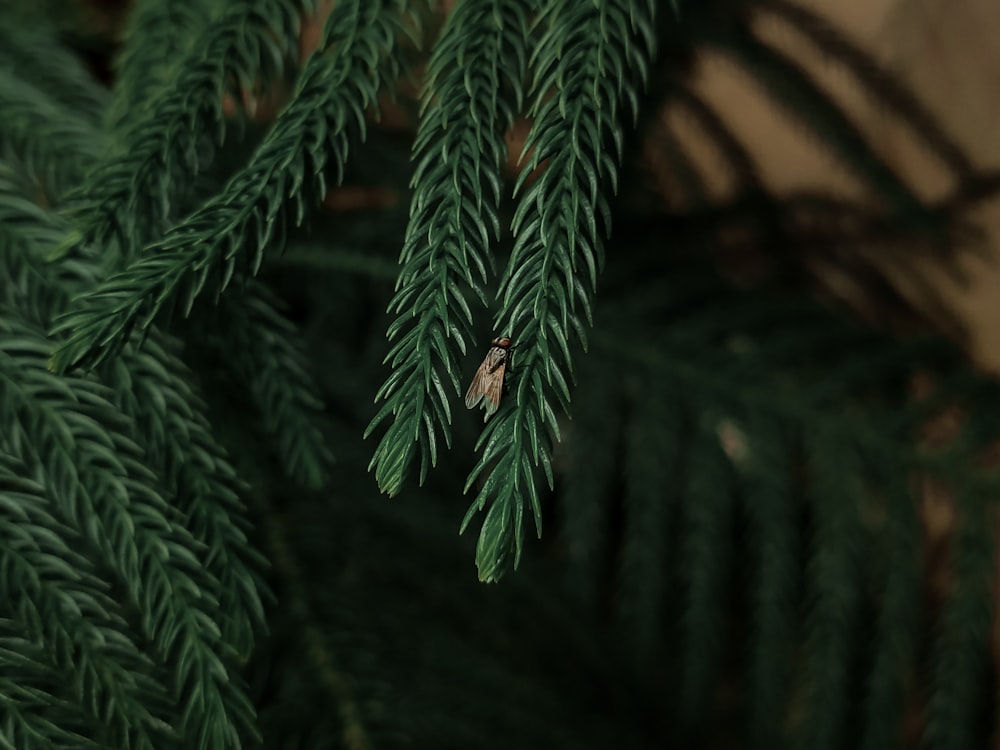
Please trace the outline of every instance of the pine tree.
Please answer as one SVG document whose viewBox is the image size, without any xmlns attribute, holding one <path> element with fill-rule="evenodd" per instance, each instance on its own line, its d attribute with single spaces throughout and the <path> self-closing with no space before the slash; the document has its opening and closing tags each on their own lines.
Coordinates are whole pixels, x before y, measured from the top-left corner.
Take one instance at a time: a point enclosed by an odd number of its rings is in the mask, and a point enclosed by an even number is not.
<svg viewBox="0 0 1000 750">
<path fill-rule="evenodd" d="M 45 3 L 12 3 L 0 12 L 0 748 L 54 748 L 697 747 L 982 747 L 996 733 L 994 571 L 1000 391 L 896 294 L 872 251 L 953 258 L 975 240 L 966 209 L 997 191 L 997 180 L 958 147 L 915 96 L 818 17 L 786 0 L 462 0 L 438 5 L 415 0 L 138 0 L 126 12 L 107 87 L 94 72 L 110 48 L 83 2 L 58 15 Z M 855 175 L 864 197 L 769 191 L 738 131 L 691 83 L 704 50 L 729 59 Z M 779 19 L 840 65 L 950 173 L 952 194 L 932 204 L 879 153 L 868 134 L 804 67 L 758 32 L 759 18 Z M 459 400 L 494 335 L 513 339 L 499 410 L 482 420 Z M 888 331 L 817 291 L 816 265 L 835 268 L 894 315 L 909 315 L 908 332 Z M 713 197 L 705 168 L 666 117 L 682 111 L 712 148 L 736 187 L 727 199 Z M 924 508 L 934 498 L 952 514 L 943 565 L 932 553 Z"/>
</svg>

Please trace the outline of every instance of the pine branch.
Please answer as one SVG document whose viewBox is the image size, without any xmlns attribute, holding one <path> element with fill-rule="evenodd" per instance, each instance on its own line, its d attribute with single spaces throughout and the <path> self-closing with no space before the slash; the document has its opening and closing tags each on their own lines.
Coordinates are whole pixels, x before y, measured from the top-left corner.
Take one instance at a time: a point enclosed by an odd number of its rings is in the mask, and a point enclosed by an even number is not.
<svg viewBox="0 0 1000 750">
<path fill-rule="evenodd" d="M 0 60 L 3 68 L 16 77 L 65 106 L 76 115 L 89 122 L 95 124 L 100 121 L 108 105 L 108 93 L 84 67 L 81 60 L 62 45 L 49 29 L 27 29 L 19 28 L 16 33 L 11 27 L 0 30 Z"/>
<path fill-rule="evenodd" d="M 210 24 L 212 12 L 218 4 L 201 0 L 138 0 L 130 13 L 124 35 L 123 48 L 116 61 L 115 77 L 107 119 L 113 132 L 125 135 L 131 126 L 137 126 L 155 106 L 154 99 L 172 78 L 181 60 L 190 60 L 189 50 L 202 40 L 198 33 Z"/>
<path fill-rule="evenodd" d="M 365 432 L 366 437 L 385 421 L 392 419 L 370 462 L 381 490 L 391 496 L 398 493 L 418 451 L 420 455 L 420 483 L 437 460 L 438 435 L 449 448 L 451 444 L 451 410 L 447 393 L 449 385 L 459 393 L 458 364 L 450 338 L 464 355 L 467 338 L 471 336 L 472 318 L 466 286 L 482 301 L 492 259 L 489 246 L 500 238 L 501 170 L 507 157 L 504 135 L 520 108 L 526 56 L 527 17 L 531 4 L 525 0 L 465 0 L 449 16 L 430 61 L 423 96 L 423 114 L 413 151 L 413 199 L 396 290 L 388 309 L 397 316 L 386 334 L 394 344 L 386 359 L 393 371 L 375 398 L 386 401 Z"/>
<path fill-rule="evenodd" d="M 749 9 L 761 7 L 797 28 L 811 21 L 779 0 L 662 6 L 641 0 L 460 0 L 433 55 L 415 158 L 415 195 L 390 330 L 392 370 L 370 429 L 387 428 L 372 463 L 382 490 L 398 489 L 421 456 L 421 480 L 451 436 L 449 396 L 474 325 L 471 298 L 485 296 L 500 229 L 504 131 L 520 108 L 522 77 L 532 69 L 532 130 L 516 195 L 513 253 L 501 281 L 496 331 L 516 344 L 502 408 L 486 422 L 470 482 L 479 492 L 463 523 L 488 506 L 476 557 L 482 579 L 495 580 L 520 553 L 527 504 L 539 523 L 542 502 L 558 501 L 553 557 L 497 590 L 451 573 L 468 547 L 455 535 L 448 503 L 364 504 L 364 446 L 348 443 L 341 418 L 327 428 L 346 456 L 324 501 L 276 485 L 282 513 L 265 512 L 284 609 L 253 671 L 262 708 L 278 712 L 266 742 L 276 746 L 645 747 L 700 737 L 728 744 L 747 718 L 753 745 L 898 745 L 927 642 L 919 614 L 919 482 L 934 482 L 957 499 L 951 592 L 934 634 L 924 736 L 929 748 L 973 747 L 989 729 L 995 562 L 996 435 L 1000 434 L 1000 391 L 939 342 L 891 339 L 847 324 L 780 286 L 746 294 L 687 266 L 673 251 L 687 242 L 697 251 L 809 243 L 836 263 L 842 244 L 915 237 L 989 189 L 989 177 L 965 182 L 941 205 L 911 204 L 912 187 L 890 171 L 820 85 L 754 35 Z M 38 195 L 30 165 L 58 162 L 63 145 L 37 139 L 28 159 L 8 139 L 11 168 L 0 175 L 0 747 L 232 747 L 253 739 L 253 709 L 232 665 L 248 653 L 261 618 L 260 588 L 234 471 L 212 436 L 191 376 L 153 320 L 175 307 L 197 310 L 184 333 L 196 360 L 210 345 L 228 380 L 246 384 L 279 435 L 279 453 L 299 481 L 321 482 L 326 456 L 302 356 L 284 319 L 252 278 L 269 244 L 281 251 L 291 218 L 322 193 L 365 127 L 365 108 L 398 68 L 407 3 L 340 1 L 291 104 L 243 171 L 159 242 L 163 229 L 195 195 L 183 184 L 209 162 L 195 151 L 197 131 L 220 123 L 221 92 L 172 131 L 146 121 L 158 104 L 118 123 L 128 139 L 144 121 L 162 150 L 139 179 L 164 206 L 120 203 L 103 218 L 145 235 L 131 266 L 102 284 L 59 324 L 71 338 L 53 364 L 99 363 L 93 374 L 56 377 L 44 369 L 45 329 L 116 260 L 24 196 Z M 809 196 L 782 203 L 765 194 L 736 129 L 674 79 L 666 87 L 737 172 L 746 193 L 732 203 L 669 216 L 643 215 L 659 198 L 632 184 L 603 282 L 600 327 L 588 332 L 610 207 L 628 126 L 642 96 L 646 69 L 673 76 L 704 39 L 729 51 L 896 211 Z M 180 51 L 197 9 L 146 0 L 133 45 L 119 96 L 132 103 L 168 98 L 201 57 Z M 318 331 L 313 344 L 337 413 L 358 425 L 378 346 L 353 337 L 330 351 Z M 367 287 L 350 293 L 307 278 L 303 310 L 368 325 L 375 317 Z M 818 48 L 841 55 L 869 94 L 882 86 L 835 36 L 800 29 Z M 578 343 L 592 339 L 568 428 L 564 422 Z M 916 133 L 963 179 L 963 163 L 939 132 Z M 378 259 L 339 255 L 331 265 L 383 279 Z M 922 440 L 929 420 L 960 412 L 946 441 Z M 68 111 L 100 143 L 91 118 L 51 95 L 46 117 Z M 396 230 L 381 214 L 359 218 L 364 241 Z M 462 478 L 444 471 L 432 499 L 448 498 Z M 678 162 L 698 192 L 697 162 L 675 147 Z M 685 57 L 653 62 L 653 36 Z M 180 24 L 159 40 L 148 22 L 158 14 Z M 124 201 L 133 172 L 107 183 Z M 568 557 L 579 605 L 561 586 Z M 649 144 L 652 116 L 636 127 L 635 144 Z M 560 484 L 556 498 L 543 498 L 539 474 Z M 92 167 L 94 154 L 75 153 L 69 171 Z M 262 43 L 293 52 L 295 32 Z M 534 22 L 535 56 L 526 61 L 526 26 Z M 914 398 L 914 378 L 930 378 L 929 396 Z M 266 487 L 273 479 L 268 463 L 251 467 Z M 237 80 L 220 80 L 216 91 L 244 92 Z M 359 172 L 365 178 L 391 160 L 381 156 Z M 38 97 L 41 83 L 25 71 L 23 83 Z M 223 295 L 234 277 L 244 296 Z M 726 645 L 746 632 L 746 649 Z"/>
<path fill-rule="evenodd" d="M 118 606 L 109 597 L 91 562 L 77 551 L 80 541 L 75 531 L 57 521 L 49 511 L 43 487 L 24 477 L 28 473 L 23 465 L 0 452 L 0 578 L 0 596 L 8 613 L 16 613 L 20 634 L 37 642 L 44 642 L 80 700 L 81 709 L 91 712 L 92 725 L 100 728 L 105 742 L 114 747 L 141 749 L 159 747 L 167 728 L 162 718 L 152 715 L 150 707 L 165 704 L 166 692 L 154 675 L 151 661 L 140 653 L 122 621 Z"/>
<path fill-rule="evenodd" d="M 4 111 L 0 123 L 0 158 L 21 163 L 32 177 L 51 198 L 59 198 L 81 179 L 89 163 L 95 159 L 102 149 L 102 139 L 95 137 L 91 123 L 57 103 L 38 89 L 6 70 L 0 68 L 0 110 Z"/>
<path fill-rule="evenodd" d="M 958 529 L 953 543 L 954 575 L 951 594 L 942 619 L 932 658 L 931 694 L 929 701 L 926 734 L 926 746 L 935 750 L 950 750 L 973 746 L 985 719 L 995 705 L 995 686 L 991 695 L 987 692 L 988 679 L 986 655 L 990 648 L 990 635 L 995 606 L 994 588 L 996 538 L 996 495 L 960 485 L 957 489 Z"/>
<path fill-rule="evenodd" d="M 256 400 L 265 407 L 265 420 L 278 428 L 279 443 L 292 475 L 310 487 L 321 481 L 328 456 L 311 417 L 317 406 L 312 384 L 294 344 L 285 337 L 290 326 L 274 308 L 273 296 L 266 296 L 261 285 L 253 285 L 246 304 L 253 314 L 241 316 L 239 329 L 244 340 L 237 359 L 245 364 L 244 374 L 253 374 L 247 379 L 262 398 Z M 11 175 L 0 174 L 0 211 L 15 219 L 29 234 L 24 239 L 43 247 L 60 248 L 61 262 L 44 270 L 18 259 L 10 265 L 19 266 L 22 272 L 36 274 L 78 272 L 88 278 L 87 288 L 102 274 L 95 264 L 83 262 L 94 242 L 87 242 L 85 235 L 73 234 L 39 208 L 19 198 Z M 139 158 L 158 143 L 155 128 L 167 126 L 164 136 L 172 136 L 175 147 L 182 139 L 180 124 L 171 130 L 170 119 L 172 109 L 168 106 L 152 113 L 155 127 L 146 127 L 141 142 L 131 153 L 134 158 Z M 53 311 L 64 311 L 64 301 L 27 299 L 18 291 L 20 301 L 35 310 L 34 319 L 46 326 L 51 325 Z M 258 619 L 259 603 L 254 596 L 239 609 L 241 651 L 248 648 L 249 625 L 252 619 Z M 148 214 L 126 214 L 138 208 L 134 204 L 120 207 L 114 224 L 131 222 L 151 230 Z M 21 292 L 33 291 L 44 297 L 65 292 L 56 291 L 61 285 L 21 283 Z M 148 379 L 165 370 L 178 371 L 176 358 L 166 357 L 156 368 L 143 367 Z M 234 32 L 236 21 L 232 16 L 224 26 L 224 39 L 246 43 L 247 37 Z M 163 431 L 162 420 L 156 419 L 147 423 L 151 430 L 147 435 L 157 435 Z M 117 176 L 126 184 L 125 195 L 135 198 L 136 187 L 121 173 Z M 267 24 L 273 19 L 261 17 L 256 20 L 265 25 L 255 33 L 267 36 L 274 30 Z M 133 161 L 111 162 L 122 167 L 118 172 L 127 172 Z M 221 500 L 232 495 L 231 489 L 215 495 Z M 203 489 L 196 493 L 204 504 L 205 485 L 197 485 Z M 38 307 L 50 305 L 50 312 L 43 316 Z M 81 290 L 78 278 L 74 284 L 65 288 Z M 215 70 L 214 63 L 204 66 L 210 74 Z M 129 387 L 133 384 L 127 379 L 116 381 Z M 192 131 L 189 147 L 194 148 L 195 135 Z M 184 102 L 190 105 L 190 92 L 186 91 Z M 177 451 L 185 450 L 183 440 L 177 444 Z M 159 384 L 172 391 L 169 380 Z M 0 242 L 6 232 L 4 226 L 0 231 Z M 149 163 L 144 166 L 153 171 L 155 164 Z M 246 566 L 237 566 L 242 573 L 247 572 Z M 218 553 L 223 547 L 214 545 L 213 550 Z M 298 384 L 295 388 L 284 389 L 291 384 Z M 231 479 L 223 477 L 223 485 Z M 92 137 L 99 139 L 95 130 Z"/>
<path fill-rule="evenodd" d="M 309 371 L 309 362 L 299 343 L 296 328 L 279 311 L 280 300 L 261 283 L 250 279 L 243 298 L 226 297 L 218 304 L 216 330 L 225 332 L 225 336 L 213 337 L 235 378 L 248 387 L 254 404 L 260 411 L 265 429 L 275 438 L 283 469 L 302 487 L 321 488 L 328 479 L 333 458 L 316 420 L 323 406 Z"/>
<path fill-rule="evenodd" d="M 91 366 L 116 355 L 132 330 L 145 331 L 166 302 L 175 300 L 186 312 L 206 289 L 217 295 L 223 292 L 236 272 L 257 273 L 266 247 L 279 248 L 284 244 L 283 229 L 289 219 L 287 203 L 289 196 L 298 202 L 296 222 L 303 220 L 307 197 L 325 194 L 325 171 L 332 168 L 340 179 L 351 139 L 364 136 L 364 108 L 375 103 L 375 96 L 382 83 L 393 78 L 399 66 L 394 51 L 403 20 L 397 3 L 386 0 L 361 6 L 355 1 L 339 3 L 330 15 L 322 50 L 311 56 L 293 97 L 247 166 L 230 179 L 221 193 L 208 202 L 122 271 L 109 277 L 81 301 L 79 308 L 63 317 L 56 330 L 69 336 L 52 357 L 53 368 L 63 371 L 74 365 Z"/>
<path fill-rule="evenodd" d="M 957 581 L 936 646 L 929 738 L 933 747 L 966 747 L 986 716 L 985 671 L 992 606 L 994 508 L 989 500 L 1000 484 L 996 469 L 981 463 L 1000 432 L 1000 391 L 942 345 L 929 341 L 895 342 L 843 323 L 816 306 L 811 314 L 784 294 L 729 292 L 729 299 L 675 268 L 675 278 L 629 289 L 628 299 L 604 312 L 617 323 L 611 333 L 594 335 L 594 355 L 609 358 L 623 371 L 649 368 L 647 377 L 664 389 L 686 394 L 674 419 L 705 420 L 709 403 L 729 414 L 738 431 L 718 437 L 739 475 L 750 517 L 754 619 L 751 644 L 750 727 L 755 746 L 769 747 L 786 740 L 786 699 L 799 694 L 805 701 L 794 713 L 804 718 L 797 742 L 804 747 L 842 747 L 859 738 L 870 748 L 898 742 L 905 690 L 917 667 L 915 610 L 919 588 L 917 500 L 907 485 L 920 478 L 955 492 L 960 504 L 960 531 L 953 543 Z M 731 544 L 725 533 L 698 533 L 693 518 L 686 525 L 678 564 L 690 580 L 700 580 Z M 797 496 L 807 499 L 812 528 L 805 591 L 808 611 L 804 644 L 794 628 L 802 540 Z M 949 440 L 935 446 L 920 445 L 917 437 L 930 419 L 966 403 L 969 407 Z M 873 565 L 879 616 L 873 628 L 875 649 L 863 648 L 864 564 Z M 805 692 L 789 687 L 791 649 L 803 645 Z M 688 489 L 683 498 L 701 517 L 724 500 L 721 488 L 696 499 Z M 669 319 L 669 328 L 649 341 L 629 338 L 627 331 L 640 329 L 638 319 L 650 327 Z M 919 400 L 907 396 L 914 372 L 932 376 L 933 387 Z M 686 630 L 702 639 L 727 618 L 705 616 Z M 807 446 L 807 482 L 799 487 L 795 443 L 800 440 Z M 719 483 L 720 470 L 701 470 L 688 460 L 689 479 Z M 883 565 L 861 552 L 866 537 L 887 554 Z M 636 447 L 652 461 L 667 462 L 671 454 Z M 705 659 L 706 646 L 686 644 L 688 658 Z M 687 699 L 698 692 L 690 684 L 682 692 Z M 676 435 L 675 421 L 661 428 Z M 871 517 L 887 516 L 873 528 Z M 709 669 L 701 686 L 718 672 Z M 855 714 L 864 721 L 851 730 Z"/>
<path fill-rule="evenodd" d="M 498 588 L 484 588 L 460 569 L 469 547 L 456 537 L 450 512 L 424 491 L 413 489 L 431 502 L 418 504 L 365 504 L 348 495 L 325 505 L 332 528 L 351 528 L 343 543 L 331 547 L 327 530 L 310 521 L 312 502 L 300 504 L 294 516 L 283 502 L 278 524 L 267 525 L 268 533 L 285 525 L 289 538 L 285 541 L 305 575 L 323 559 L 339 572 L 304 591 L 313 618 L 309 621 L 325 642 L 329 662 L 313 656 L 315 634 L 285 625 L 289 646 L 305 654 L 314 668 L 295 678 L 294 686 L 322 693 L 307 704 L 319 706 L 324 721 L 305 728 L 290 715 L 274 742 L 296 736 L 306 748 L 348 743 L 362 735 L 378 746 L 509 748 L 586 747 L 642 748 L 638 730 L 620 701 L 631 687 L 615 665 L 614 649 L 560 590 L 557 581 L 536 568 Z M 361 712 L 363 735 L 351 729 L 334 693 L 327 689 L 326 667 L 336 670 L 355 712 Z M 365 478 L 358 468 L 344 465 L 343 483 L 349 486 Z M 373 591 L 397 591 L 397 596 L 372 596 Z M 431 601 L 434 617 L 424 616 Z"/>
<path fill-rule="evenodd" d="M 853 645 L 858 642 L 856 635 L 860 613 L 861 570 L 859 508 L 862 498 L 859 460 L 853 449 L 820 430 L 806 437 L 807 460 L 810 472 L 810 493 L 814 500 L 814 549 L 807 573 L 813 597 L 807 619 L 805 679 L 807 721 L 799 743 L 801 747 L 831 750 L 842 746 L 848 737 L 848 710 L 854 660 Z"/>
<path fill-rule="evenodd" d="M 481 580 L 497 580 L 510 561 L 517 565 L 522 545 L 524 504 L 530 502 L 538 534 L 541 530 L 541 512 L 535 470 L 541 467 L 551 484 L 550 440 L 559 438 L 554 405 L 568 407 L 571 372 L 570 341 L 585 341 L 583 317 L 590 319 L 593 293 L 604 252 L 598 229 L 598 214 L 609 230 L 607 191 L 615 185 L 627 111 L 632 115 L 653 56 L 654 3 L 617 1 L 605 3 L 554 2 L 537 19 L 542 32 L 530 67 L 534 70 L 532 115 L 535 123 L 523 149 L 528 158 L 518 184 L 521 194 L 512 224 L 515 245 L 498 293 L 502 308 L 497 315 L 495 329 L 510 336 L 517 346 L 516 381 L 506 402 L 514 402 L 489 421 L 476 446 L 483 454 L 469 477 L 467 489 L 479 482 L 478 494 L 461 526 L 467 526 L 475 512 L 490 505 L 479 539 L 476 558 Z M 527 185 L 527 176 L 545 161 L 549 162 L 535 182 Z"/>
<path fill-rule="evenodd" d="M 586 372 L 582 375 L 575 391 L 576 401 L 572 423 L 565 428 L 564 442 L 568 467 L 559 495 L 562 506 L 556 513 L 564 519 L 560 534 L 566 557 L 567 589 L 595 610 L 599 604 L 598 595 L 610 549 L 609 528 L 611 524 L 610 513 L 606 499 L 617 480 L 616 463 L 618 448 L 615 439 L 621 396 L 620 384 L 610 377 L 611 363 L 593 362 L 588 358 Z"/>
<path fill-rule="evenodd" d="M 770 419 L 757 418 L 746 427 L 746 442 L 749 454 L 742 471 L 746 489 L 745 505 L 750 521 L 750 545 L 753 565 L 752 586 L 752 627 L 748 668 L 749 737 L 752 748 L 780 747 L 783 736 L 782 725 L 786 703 L 790 696 L 791 646 L 796 636 L 798 568 L 796 514 L 796 489 L 793 485 L 795 452 L 780 424 Z"/>
<path fill-rule="evenodd" d="M 201 560 L 220 585 L 213 592 L 220 602 L 218 613 L 224 637 L 242 659 L 251 649 L 254 631 L 264 623 L 259 591 L 267 590 L 258 576 L 263 562 L 246 540 L 247 522 L 239 494 L 242 488 L 225 453 L 212 435 L 204 414 L 206 406 L 189 385 L 190 375 L 173 350 L 177 348 L 154 330 L 145 348 L 129 347 L 120 359 L 102 370 L 102 381 L 112 389 L 116 405 L 132 420 L 149 464 L 162 479 L 167 492 L 175 497 L 193 535 L 207 547 Z M 46 262 L 43 256 L 49 248 L 64 244 L 69 229 L 59 218 L 18 197 L 18 185 L 0 170 L 0 268 L 6 281 L 3 294 L 8 303 L 32 312 L 32 322 L 47 327 L 54 315 L 68 307 L 71 292 L 89 287 L 99 272 L 94 261 L 83 258 Z M 314 440 L 315 426 L 292 423 L 294 431 Z M 285 378 L 286 370 L 276 359 L 277 379 Z M 299 391 L 290 388 L 290 398 Z"/>
<path fill-rule="evenodd" d="M 54 312 L 64 308 L 71 290 L 77 290 L 94 283 L 98 274 L 95 263 L 85 258 L 67 258 L 58 263 L 46 264 L 44 256 L 66 241 L 67 228 L 55 220 L 52 214 L 23 196 L 30 188 L 0 161 L 0 277 L 0 289 L 4 301 L 33 323 L 43 327 L 50 326 Z"/>
<path fill-rule="evenodd" d="M 206 41 L 182 61 L 178 81 L 139 125 L 125 135 L 127 157 L 107 162 L 93 179 L 94 190 L 103 195 L 100 212 L 91 213 L 82 233 L 63 250 L 70 256 L 82 254 L 88 246 L 105 244 L 113 227 L 142 227 L 146 238 L 159 231 L 158 226 L 166 217 L 166 211 L 154 222 L 141 199 L 146 186 L 173 190 L 183 175 L 176 175 L 169 186 L 160 179 L 176 170 L 160 170 L 174 152 L 196 152 L 199 129 L 213 127 L 207 118 L 222 128 L 221 93 L 229 77 L 244 81 L 261 69 L 267 71 L 282 63 L 274 45 L 289 47 L 281 54 L 289 59 L 298 48 L 290 41 L 297 38 L 299 2 L 269 0 L 250 13 L 245 4 L 230 6 L 229 14 L 206 32 Z M 256 390 L 269 389 L 257 402 L 264 405 L 266 422 L 281 427 L 277 436 L 292 475 L 311 486 L 320 481 L 328 457 L 310 417 L 317 407 L 313 387 L 291 342 L 283 338 L 289 327 L 257 284 L 246 302 L 255 314 L 240 316 L 240 331 L 248 344 L 239 350 L 238 360 L 248 365 L 242 369 L 254 376 L 247 379 Z M 125 80 L 122 86 L 140 85 L 155 89 L 156 82 L 147 69 L 137 81 Z M 278 16 L 285 26 L 280 41 L 272 38 Z M 248 625 L 247 614 L 259 608 L 259 602 L 248 602 L 242 620 Z M 204 59 L 206 45 L 223 57 Z M 149 11 L 155 20 L 165 9 L 151 5 Z M 275 58 L 269 68 L 254 57 Z M 151 92 L 132 91 L 132 99 Z M 183 10 L 171 5 L 171 13 L 185 14 Z M 92 232 L 99 223 L 104 234 Z M 177 361 L 160 363 L 169 369 Z M 170 200 L 151 199 L 157 205 Z M 257 50 L 254 56 L 247 53 L 248 48 Z M 293 382 L 298 388 L 283 389 Z M 280 349 L 281 357 L 270 356 Z"/>
<path fill-rule="evenodd" d="M 83 192 L 79 218 L 83 243 L 106 247 L 115 239 L 120 253 L 126 259 L 132 258 L 143 245 L 159 237 L 182 191 L 211 158 L 205 154 L 205 133 L 213 134 L 215 144 L 222 144 L 227 127 L 222 104 L 227 93 L 238 103 L 260 86 L 260 79 L 280 76 L 296 59 L 300 11 L 312 6 L 313 0 L 238 0 L 225 4 L 225 12 L 216 20 L 197 24 L 205 29 L 176 66 L 175 74 L 153 100 L 148 111 L 120 134 L 120 145 L 89 177 Z M 152 87 L 148 69 L 137 77 L 128 76 L 120 83 L 122 95 L 131 100 L 143 96 L 143 91 L 132 86 Z M 164 9 L 152 6 L 149 11 L 155 21 Z M 178 43 L 169 36 L 158 47 Z M 183 6 L 168 13 L 184 16 Z M 145 11 L 137 22 L 146 24 Z M 134 64 L 140 64 L 146 59 L 141 55 Z"/>
<path fill-rule="evenodd" d="M 230 657 L 215 623 L 220 605 L 209 592 L 217 591 L 220 583 L 200 567 L 197 556 L 200 545 L 177 522 L 176 514 L 152 488 L 153 478 L 143 464 L 140 449 L 129 438 L 129 421 L 117 413 L 99 384 L 77 378 L 57 378 L 44 369 L 48 342 L 30 327 L 16 324 L 10 313 L 0 319 L 0 378 L 5 398 L 0 399 L 0 419 L 11 429 L 10 442 L 18 458 L 46 478 L 46 485 L 68 523 L 85 531 L 86 538 L 112 570 L 142 614 L 144 630 L 155 640 L 160 656 L 173 667 L 173 697 L 182 704 L 179 732 L 191 748 L 239 747 L 241 735 L 253 733 L 254 712 L 226 660 Z"/>
<path fill-rule="evenodd" d="M 204 415 L 207 406 L 189 386 L 190 374 L 170 348 L 177 346 L 155 334 L 149 337 L 141 350 L 131 351 L 105 368 L 105 380 L 115 388 L 116 404 L 135 421 L 149 463 L 157 472 L 185 518 L 185 526 L 206 549 L 199 557 L 210 577 L 219 582 L 211 591 L 219 603 L 215 616 L 224 643 L 233 650 L 240 661 L 246 661 L 253 647 L 255 632 L 265 627 L 261 592 L 268 593 L 260 574 L 267 564 L 247 539 L 249 524 L 240 495 L 245 489 L 223 449 L 219 446 Z"/>
<path fill-rule="evenodd" d="M 19 623 L 0 617 L 0 748 L 6 750 L 99 750 L 99 745 L 81 733 L 87 729 L 85 721 L 77 707 L 55 694 L 62 683 L 61 678 L 42 645 L 24 638 Z"/>
<path fill-rule="evenodd" d="M 630 404 L 630 414 L 625 428 L 623 469 L 624 487 L 623 507 L 625 516 L 617 594 L 617 612 L 636 665 L 646 664 L 656 653 L 660 635 L 666 630 L 665 622 L 667 610 L 663 599 L 670 579 L 668 552 L 673 511 L 680 498 L 677 481 L 682 465 L 683 418 L 679 403 L 680 394 L 665 386 L 656 377 L 637 376 Z"/>
<path fill-rule="evenodd" d="M 719 432 L 728 423 L 706 403 L 693 409 L 698 420 L 684 457 L 684 504 L 683 511 L 685 530 L 680 557 L 684 562 L 681 572 L 685 601 L 679 625 L 683 646 L 679 715 L 689 730 L 703 724 L 711 705 L 711 697 L 725 643 L 726 606 L 732 558 L 732 527 L 735 508 L 732 467 L 723 449 Z"/>
<path fill-rule="evenodd" d="M 68 4 L 60 0 L 36 0 L 32 2 L 6 2 L 0 5 L 0 25 L 16 29 L 47 29 L 56 34 L 72 38 L 77 35 L 83 35 L 94 32 L 93 16 L 85 6 L 72 3 Z"/>
<path fill-rule="evenodd" d="M 885 524 L 888 547 L 881 604 L 876 634 L 875 659 L 868 677 L 865 696 L 863 750 L 880 750 L 898 745 L 899 727 L 904 715 L 906 689 L 913 677 L 919 621 L 919 605 L 922 565 L 920 559 L 920 529 L 913 494 L 904 479 L 898 476 L 885 476 L 887 515 Z"/>
</svg>

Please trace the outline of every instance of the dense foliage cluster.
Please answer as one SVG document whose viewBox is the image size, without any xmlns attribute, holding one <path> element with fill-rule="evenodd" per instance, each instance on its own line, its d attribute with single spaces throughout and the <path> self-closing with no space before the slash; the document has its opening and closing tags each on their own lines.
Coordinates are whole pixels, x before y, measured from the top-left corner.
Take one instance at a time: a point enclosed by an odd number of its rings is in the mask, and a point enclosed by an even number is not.
<svg viewBox="0 0 1000 750">
<path fill-rule="evenodd" d="M 459 0 L 441 5 L 418 0 L 137 0 L 123 16 L 109 87 L 94 74 L 109 46 L 82 2 L 58 17 L 44 4 L 12 3 L 0 17 L 0 748 L 235 748 L 792 746 L 813 748 L 980 747 L 995 730 L 994 577 L 1000 390 L 937 336 L 880 332 L 810 294 L 811 260 L 838 267 L 874 300 L 899 303 L 869 253 L 934 248 L 946 258 L 969 236 L 962 211 L 996 187 L 910 94 L 818 18 L 785 0 Z M 738 132 L 692 84 L 692 72 L 706 50 L 727 57 L 852 172 L 865 197 L 769 192 Z M 954 193 L 931 205 L 879 154 L 866 133 L 801 64 L 757 32 L 760 17 L 785 24 L 841 65 L 949 171 Z M 456 405 L 494 335 L 514 340 L 501 408 L 484 422 Z M 734 191 L 722 198 L 667 114 L 680 112 L 694 124 L 733 179 Z M 935 537 L 928 507 L 951 519 Z"/>
</svg>

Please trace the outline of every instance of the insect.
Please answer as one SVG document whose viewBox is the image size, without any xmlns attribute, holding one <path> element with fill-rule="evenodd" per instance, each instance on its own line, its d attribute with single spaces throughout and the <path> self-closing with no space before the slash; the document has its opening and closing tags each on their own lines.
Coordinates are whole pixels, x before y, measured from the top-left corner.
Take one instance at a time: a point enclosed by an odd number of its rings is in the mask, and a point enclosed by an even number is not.
<svg viewBox="0 0 1000 750">
<path fill-rule="evenodd" d="M 475 408 L 482 400 L 486 413 L 484 419 L 492 415 L 498 408 L 502 393 L 506 369 L 511 366 L 511 353 L 512 343 L 509 337 L 497 337 L 492 340 L 490 349 L 475 374 L 465 397 L 465 403 L 468 408 Z"/>
</svg>

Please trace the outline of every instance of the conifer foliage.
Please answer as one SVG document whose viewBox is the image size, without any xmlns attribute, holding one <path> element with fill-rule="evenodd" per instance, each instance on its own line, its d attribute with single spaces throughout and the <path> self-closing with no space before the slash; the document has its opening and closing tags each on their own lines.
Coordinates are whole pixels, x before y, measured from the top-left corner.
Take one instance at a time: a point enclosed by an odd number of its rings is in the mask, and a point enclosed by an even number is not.
<svg viewBox="0 0 1000 750">
<path fill-rule="evenodd" d="M 975 747 L 996 734 L 995 543 L 1000 390 L 931 333 L 895 338 L 817 300 L 806 269 L 834 266 L 874 300 L 901 306 L 869 253 L 934 246 L 944 258 L 968 235 L 963 209 L 996 186 L 907 90 L 811 12 L 785 0 L 668 3 L 651 0 L 237 0 L 139 0 L 122 12 L 120 49 L 79 15 L 79 28 L 56 28 L 44 4 L 12 3 L 0 15 L 0 748 L 149 749 L 448 747 Z M 851 171 L 866 197 L 770 193 L 738 131 L 698 90 L 691 73 L 704 50 L 725 56 Z M 806 68 L 758 32 L 761 16 L 786 25 L 849 72 L 948 172 L 955 191 L 933 206 L 877 152 L 866 132 Z M 484 421 L 456 405 L 491 337 L 514 340 L 499 409 Z M 677 131 L 671 113 L 687 116 L 735 179 L 729 198 L 709 197 L 711 176 Z M 778 271 L 738 280 L 742 269 L 766 265 Z M 101 53 L 108 55 L 110 87 L 98 82 Z"/>
</svg>

